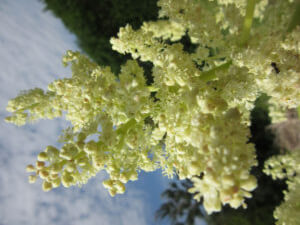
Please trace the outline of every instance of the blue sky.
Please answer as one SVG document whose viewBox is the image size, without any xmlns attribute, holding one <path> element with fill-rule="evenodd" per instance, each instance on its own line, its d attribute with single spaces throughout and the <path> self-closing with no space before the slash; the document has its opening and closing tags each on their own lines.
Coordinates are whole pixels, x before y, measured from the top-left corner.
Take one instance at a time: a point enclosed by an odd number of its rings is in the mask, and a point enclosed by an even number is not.
<svg viewBox="0 0 300 225">
<path fill-rule="evenodd" d="M 65 225 L 75 225 L 79 224 L 90 225 L 94 224 L 107 225 L 143 225 L 154 224 L 154 212 L 161 205 L 160 194 L 167 186 L 168 180 L 158 172 L 150 174 L 141 174 L 139 180 L 133 183 L 129 183 L 126 194 L 111 198 L 101 184 L 106 175 L 101 173 L 81 188 L 75 187 L 67 189 L 59 188 L 45 194 L 41 189 L 41 182 L 32 185 L 27 182 L 26 165 L 34 162 L 39 151 L 43 150 L 48 144 L 55 144 L 62 129 L 67 127 L 67 122 L 60 119 L 49 121 L 45 120 L 21 127 L 17 127 L 11 124 L 6 124 L 3 120 L 8 114 L 5 110 L 8 100 L 16 96 L 20 91 L 36 87 L 46 88 L 48 83 L 56 79 L 70 76 L 71 72 L 68 68 L 63 68 L 61 58 L 67 49 L 77 50 L 76 38 L 66 30 L 60 20 L 54 18 L 50 12 L 44 12 L 42 3 L 37 0 L 0 0 L 0 7 L 0 136 L 0 225 L 44 225 L 48 224 Z"/>
</svg>

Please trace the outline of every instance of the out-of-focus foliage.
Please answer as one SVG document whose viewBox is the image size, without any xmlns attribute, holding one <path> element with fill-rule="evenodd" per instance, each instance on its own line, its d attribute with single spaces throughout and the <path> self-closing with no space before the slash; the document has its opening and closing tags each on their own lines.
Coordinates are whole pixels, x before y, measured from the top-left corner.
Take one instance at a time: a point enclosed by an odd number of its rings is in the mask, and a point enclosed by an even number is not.
<svg viewBox="0 0 300 225">
<path fill-rule="evenodd" d="M 188 191 L 193 185 L 190 180 L 186 179 L 186 180 L 179 182 L 174 182 L 170 183 L 169 188 L 164 191 L 161 195 L 162 198 L 166 200 L 156 212 L 156 219 L 162 219 L 166 218 L 170 220 L 170 225 L 194 225 L 196 218 L 201 219 L 205 218 L 206 214 L 203 210 L 201 210 L 202 201 L 197 201 L 193 198 L 193 194 L 189 193 Z"/>
<path fill-rule="evenodd" d="M 78 43 L 81 49 L 91 57 L 94 61 L 100 65 L 109 65 L 112 69 L 115 72 L 119 70 L 120 66 L 128 57 L 119 54 L 113 50 L 109 41 L 111 37 L 116 35 L 120 27 L 124 26 L 129 23 L 135 28 L 137 28 L 145 21 L 156 20 L 158 13 L 157 0 L 149 0 L 145 1 L 137 0 L 42 0 L 46 5 L 46 9 L 54 13 L 54 15 L 61 19 L 64 24 L 70 31 L 76 35 Z"/>
</svg>

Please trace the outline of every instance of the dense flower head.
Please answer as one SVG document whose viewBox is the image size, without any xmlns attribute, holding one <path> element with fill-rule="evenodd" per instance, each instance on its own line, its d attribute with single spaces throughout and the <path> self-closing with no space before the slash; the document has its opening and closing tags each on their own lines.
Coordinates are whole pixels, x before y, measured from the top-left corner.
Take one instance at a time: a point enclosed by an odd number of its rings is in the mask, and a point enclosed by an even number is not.
<svg viewBox="0 0 300 225">
<path fill-rule="evenodd" d="M 274 216 L 277 220 L 278 225 L 284 224 L 291 225 L 295 225 L 299 224 L 299 211 L 300 207 L 299 203 L 300 195 L 299 188 L 300 190 L 300 153 L 299 149 L 297 149 L 291 153 L 285 155 L 275 156 L 270 158 L 265 164 L 265 168 L 264 170 L 266 174 L 271 175 L 273 179 L 286 179 L 288 187 L 288 191 L 284 192 L 284 201 L 274 212 Z"/>
<path fill-rule="evenodd" d="M 256 178 L 250 174 L 251 167 L 256 166 L 255 148 L 249 141 L 250 112 L 254 105 L 255 99 L 262 93 L 269 94 L 274 116 L 282 114 L 276 112 L 300 106 L 299 26 L 288 30 L 297 3 L 293 1 L 269 0 L 256 1 L 252 0 L 159 0 L 158 4 L 161 8 L 159 15 L 161 19 L 155 22 L 145 22 L 140 29 L 134 30 L 129 24 L 119 30 L 118 36 L 111 39 L 112 48 L 122 54 L 130 53 L 134 60 L 130 60 L 122 67 L 118 76 L 112 73 L 109 67 L 100 67 L 78 52 L 68 51 L 63 60 L 64 65 L 70 64 L 73 74 L 71 78 L 60 79 L 49 84 L 47 92 L 37 89 L 22 93 L 8 103 L 7 110 L 14 114 L 6 120 L 19 125 L 42 118 L 54 118 L 66 113 L 66 118 L 73 126 L 65 130 L 61 138 L 63 146 L 60 150 L 50 145 L 38 155 L 36 165 L 28 165 L 27 170 L 32 173 L 29 177 L 29 182 L 35 182 L 37 176 L 44 180 L 43 188 L 46 192 L 61 185 L 67 187 L 85 183 L 100 170 L 104 170 L 111 176 L 102 183 L 109 191 L 112 196 L 125 191 L 125 184 L 130 180 L 136 180 L 140 171 L 151 171 L 162 168 L 164 174 L 171 178 L 175 172 L 181 179 L 190 178 L 195 184 L 190 190 L 198 201 L 203 198 L 204 206 L 208 213 L 221 210 L 222 205 L 229 204 L 232 208 L 246 207 L 245 198 L 251 198 L 251 191 L 256 188 Z M 137 60 L 153 62 L 152 73 L 154 80 L 150 87 L 146 85 L 143 68 L 139 66 Z M 179 41 L 186 34 L 196 49 L 192 52 L 187 52 Z M 88 138 L 97 135 L 95 141 Z"/>
</svg>

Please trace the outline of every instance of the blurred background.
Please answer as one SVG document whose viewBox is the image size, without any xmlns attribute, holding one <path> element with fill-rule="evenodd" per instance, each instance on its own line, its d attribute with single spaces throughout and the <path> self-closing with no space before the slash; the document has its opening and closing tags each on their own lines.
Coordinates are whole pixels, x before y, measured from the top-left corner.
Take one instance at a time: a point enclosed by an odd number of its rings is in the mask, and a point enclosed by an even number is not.
<svg viewBox="0 0 300 225">
<path fill-rule="evenodd" d="M 131 57 L 121 55 L 111 50 L 109 39 L 117 34 L 120 27 L 129 23 L 137 29 L 143 21 L 156 20 L 158 12 L 155 0 L 11 0 L 0 0 L 0 162 L 0 225 L 42 225 L 51 224 L 62 225 L 91 224 L 112 225 L 149 225 L 154 224 L 191 225 L 198 224 L 233 225 L 274 225 L 273 211 L 282 199 L 282 190 L 286 187 L 282 181 L 275 182 L 262 173 L 263 162 L 272 155 L 280 153 L 274 142 L 274 137 L 271 130 L 266 128 L 271 124 L 268 115 L 267 96 L 262 96 L 257 100 L 256 107 L 252 112 L 251 141 L 255 143 L 257 149 L 259 165 L 251 171 L 258 177 L 259 188 L 254 191 L 252 200 L 247 201 L 248 209 L 233 210 L 227 207 L 222 212 L 207 216 L 199 202 L 194 201 L 187 190 L 191 185 L 190 181 L 169 180 L 158 171 L 153 173 L 141 173 L 137 182 L 128 182 L 126 194 L 111 198 L 100 182 L 106 178 L 105 173 L 100 173 L 81 188 L 77 187 L 66 189 L 61 187 L 46 193 L 42 191 L 40 181 L 32 185 L 28 183 L 25 167 L 36 160 L 36 155 L 49 144 L 55 145 L 62 130 L 68 126 L 68 122 L 58 119 L 50 121 L 44 120 L 21 127 L 5 123 L 4 118 L 9 115 L 5 110 L 8 100 L 15 97 L 22 90 L 38 87 L 45 89 L 53 80 L 71 76 L 71 69 L 62 67 L 61 58 L 67 50 L 79 50 L 101 65 L 111 65 L 113 72 L 118 72 L 121 64 Z M 147 83 L 151 83 L 151 63 L 140 63 L 146 70 Z M 190 46 L 188 40 L 182 40 L 187 50 Z"/>
</svg>

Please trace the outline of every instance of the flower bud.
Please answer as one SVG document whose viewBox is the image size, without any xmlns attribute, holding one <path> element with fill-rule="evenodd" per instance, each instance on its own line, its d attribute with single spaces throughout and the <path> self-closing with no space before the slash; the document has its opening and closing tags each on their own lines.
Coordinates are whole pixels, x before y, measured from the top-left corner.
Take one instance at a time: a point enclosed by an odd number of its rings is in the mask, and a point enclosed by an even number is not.
<svg viewBox="0 0 300 225">
<path fill-rule="evenodd" d="M 121 176 L 119 178 L 122 183 L 127 183 L 129 181 L 129 177 L 127 173 L 123 173 L 119 175 Z"/>
<path fill-rule="evenodd" d="M 56 148 L 52 146 L 47 146 L 47 148 L 45 150 L 46 154 L 47 152 L 48 157 L 53 158 L 58 157 L 59 153 L 59 150 Z"/>
<path fill-rule="evenodd" d="M 43 179 L 47 179 L 49 176 L 49 172 L 45 170 L 41 170 L 43 171 L 40 171 L 39 176 Z"/>
<path fill-rule="evenodd" d="M 27 165 L 26 170 L 28 172 L 35 172 L 35 167 L 32 165 Z"/>
<path fill-rule="evenodd" d="M 209 199 L 204 201 L 204 205 L 205 209 L 209 215 L 210 214 L 213 212 L 217 212 L 221 210 L 221 203 L 220 199 L 216 197 L 217 198 L 209 198 Z"/>
<path fill-rule="evenodd" d="M 111 188 L 110 190 L 109 188 L 109 193 L 113 198 L 116 194 L 117 190 L 115 188 Z"/>
<path fill-rule="evenodd" d="M 243 200 L 244 200 L 242 196 L 236 195 L 229 201 L 229 203 L 231 207 L 236 209 L 242 205 L 243 204 Z"/>
<path fill-rule="evenodd" d="M 134 170 L 135 171 L 131 171 L 129 174 L 129 179 L 132 181 L 134 181 L 138 179 L 138 175 L 136 171 Z"/>
<path fill-rule="evenodd" d="M 53 188 L 56 188 L 60 186 L 61 181 L 60 177 L 58 177 L 52 181 Z"/>
<path fill-rule="evenodd" d="M 87 158 L 78 158 L 80 159 L 76 159 L 75 162 L 77 165 L 82 167 L 87 165 L 88 163 Z"/>
<path fill-rule="evenodd" d="M 95 155 L 97 156 L 93 157 L 93 165 L 98 169 L 102 169 L 104 166 L 106 158 L 104 155 Z"/>
<path fill-rule="evenodd" d="M 59 163 L 55 163 L 57 164 L 53 164 L 50 169 L 51 174 L 56 174 L 60 172 L 61 172 L 61 171 L 63 167 L 63 165 Z"/>
<path fill-rule="evenodd" d="M 68 163 L 64 166 L 67 166 L 65 168 L 68 172 L 72 173 L 73 172 L 77 169 L 75 164 L 73 163 Z"/>
<path fill-rule="evenodd" d="M 115 188 L 116 186 L 117 192 L 121 194 L 125 192 L 125 188 L 126 189 L 124 184 L 120 181 L 116 181 Z"/>
<path fill-rule="evenodd" d="M 69 174 L 71 173 L 65 172 L 64 172 L 62 176 L 62 179 L 61 179 L 63 186 L 68 188 L 69 187 L 71 186 L 73 181 L 74 181 L 74 178 Z"/>
<path fill-rule="evenodd" d="M 224 175 L 222 178 L 222 182 L 223 186 L 228 187 L 233 186 L 235 182 L 234 177 L 233 175 Z"/>
<path fill-rule="evenodd" d="M 113 187 L 113 181 L 110 179 L 103 181 L 102 183 L 105 188 L 110 189 Z"/>
<path fill-rule="evenodd" d="M 257 182 L 255 177 L 251 175 L 250 177 L 249 175 L 249 178 L 245 180 L 242 180 L 240 185 L 242 186 L 240 187 L 247 191 L 251 191 L 255 189 L 257 186 Z"/>
<path fill-rule="evenodd" d="M 44 181 L 42 185 L 43 191 L 47 192 L 51 190 L 52 188 L 52 183 L 45 181 Z"/>
<path fill-rule="evenodd" d="M 62 148 L 59 154 L 60 157 L 67 160 L 72 160 L 72 158 L 76 155 L 78 151 L 76 147 L 74 145 L 70 144 L 65 144 Z"/>
<path fill-rule="evenodd" d="M 45 167 L 45 163 L 40 161 L 37 161 L 36 164 L 37 169 L 41 169 Z"/>
<path fill-rule="evenodd" d="M 48 160 L 48 156 L 46 152 L 40 152 L 38 155 L 37 160 L 38 158 L 38 160 L 43 162 Z"/>
<path fill-rule="evenodd" d="M 36 175 L 30 175 L 28 178 L 29 183 L 35 183 L 37 178 Z"/>
</svg>

